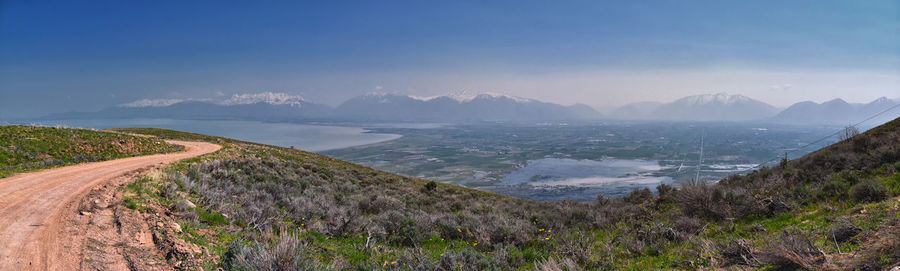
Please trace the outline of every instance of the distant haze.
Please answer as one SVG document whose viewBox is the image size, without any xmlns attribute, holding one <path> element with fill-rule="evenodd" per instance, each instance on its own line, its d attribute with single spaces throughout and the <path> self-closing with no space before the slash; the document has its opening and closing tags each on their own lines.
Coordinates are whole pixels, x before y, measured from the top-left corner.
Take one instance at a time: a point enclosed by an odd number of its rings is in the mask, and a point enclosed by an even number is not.
<svg viewBox="0 0 900 271">
<path fill-rule="evenodd" d="M 782 109 L 801 101 L 825 102 L 839 97 L 851 103 L 868 103 L 880 97 L 900 98 L 900 2 L 894 1 L 766 1 L 720 2 L 644 1 L 633 3 L 515 1 L 511 2 L 455 1 L 436 2 L 396 1 L 359 3 L 249 2 L 231 3 L 194 1 L 173 3 L 118 1 L 85 3 L 68 1 L 9 1 L 0 4 L 0 119 L 42 116 L 53 112 L 94 111 L 118 105 L 212 100 L 242 103 L 268 97 L 240 96 L 257 93 L 279 93 L 334 107 L 351 98 L 373 92 L 401 94 L 424 97 L 464 92 L 494 92 L 565 105 L 586 104 L 604 112 L 638 101 L 670 102 L 689 95 L 722 93 L 740 94 Z"/>
</svg>

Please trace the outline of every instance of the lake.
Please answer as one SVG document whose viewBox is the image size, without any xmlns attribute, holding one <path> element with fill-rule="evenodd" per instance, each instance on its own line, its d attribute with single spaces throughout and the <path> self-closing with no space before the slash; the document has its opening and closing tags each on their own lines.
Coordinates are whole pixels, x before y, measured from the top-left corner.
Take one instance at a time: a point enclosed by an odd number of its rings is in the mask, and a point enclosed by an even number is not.
<svg viewBox="0 0 900 271">
<path fill-rule="evenodd" d="M 520 197 L 538 200 L 552 200 L 569 199 L 585 201 L 594 199 L 598 193 L 610 196 L 621 196 L 636 188 L 649 187 L 653 189 L 660 183 L 670 184 L 675 180 L 667 176 L 660 176 L 659 171 L 669 168 L 660 165 L 659 161 L 647 160 L 615 159 L 593 160 L 585 160 L 549 158 L 528 161 L 525 167 L 519 168 L 503 177 L 497 185 L 487 188 L 487 190 Z"/>
<path fill-rule="evenodd" d="M 155 127 L 231 138 L 247 141 L 285 147 L 294 147 L 305 151 L 318 152 L 377 143 L 396 139 L 402 137 L 396 134 L 372 133 L 363 127 L 319 125 L 287 123 L 270 123 L 254 121 L 222 120 L 185 120 L 163 119 L 95 119 L 91 120 L 48 120 L 11 122 L 13 123 L 28 124 L 32 123 L 49 126 L 61 126 L 102 129 L 112 128 Z"/>
</svg>

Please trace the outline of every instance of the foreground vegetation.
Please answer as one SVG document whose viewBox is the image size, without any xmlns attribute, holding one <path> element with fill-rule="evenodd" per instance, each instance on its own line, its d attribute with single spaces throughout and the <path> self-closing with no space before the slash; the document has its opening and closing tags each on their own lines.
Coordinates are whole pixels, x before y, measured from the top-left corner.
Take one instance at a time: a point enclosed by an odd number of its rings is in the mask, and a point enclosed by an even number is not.
<svg viewBox="0 0 900 271">
<path fill-rule="evenodd" d="M 271 270 L 366 269 L 431 270 L 536 269 L 552 270 L 609 269 L 633 270 L 722 268 L 739 269 L 845 269 L 878 270 L 900 264 L 900 148 L 900 119 L 808 155 L 714 184 L 697 183 L 676 187 L 661 185 L 655 195 L 647 189 L 637 190 L 623 198 L 598 197 L 594 202 L 536 202 L 386 173 L 307 152 L 207 136 L 156 129 L 125 129 L 121 131 L 178 139 L 213 141 L 224 146 L 218 152 L 172 165 L 161 176 L 143 179 L 124 188 L 126 206 L 147 213 L 146 205 L 159 205 L 181 221 L 178 237 L 203 248 L 201 253 L 169 253 L 169 260 L 184 269 Z"/>
<path fill-rule="evenodd" d="M 85 162 L 90 162 L 107 160 L 142 155 L 172 152 L 184 150 L 182 146 L 169 144 L 157 138 L 141 137 L 119 133 L 82 129 L 13 125 L 15 126 L 0 126 L 0 178 L 20 172 L 24 172 Z"/>
</svg>

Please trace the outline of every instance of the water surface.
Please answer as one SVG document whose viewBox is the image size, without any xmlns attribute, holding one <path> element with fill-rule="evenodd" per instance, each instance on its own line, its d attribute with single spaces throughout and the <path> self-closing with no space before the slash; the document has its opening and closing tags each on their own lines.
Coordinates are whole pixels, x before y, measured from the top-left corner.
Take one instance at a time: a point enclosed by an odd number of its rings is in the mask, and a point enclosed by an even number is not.
<svg viewBox="0 0 900 271">
<path fill-rule="evenodd" d="M 21 122 L 18 124 L 27 124 L 32 123 L 51 126 L 59 125 L 63 126 L 101 129 L 114 128 L 155 127 L 232 138 L 241 140 L 285 147 L 294 147 L 303 150 L 317 152 L 377 143 L 397 139 L 401 135 L 393 134 L 372 133 L 360 127 L 319 125 L 288 123 L 271 123 L 255 121 L 221 120 L 185 120 L 163 119 L 93 119 L 91 120 L 48 120 Z"/>
<path fill-rule="evenodd" d="M 552 158 L 541 159 L 528 161 L 525 167 L 520 168 L 506 175 L 496 186 L 486 188 L 487 190 L 520 197 L 538 200 L 558 200 L 563 199 L 584 200 L 592 200 L 599 194 L 610 196 L 621 196 L 636 188 L 650 187 L 652 189 L 660 183 L 670 184 L 675 180 L 671 177 L 660 175 L 660 171 L 668 168 L 660 165 L 659 161 L 647 160 L 614 159 L 596 160 L 583 160 Z"/>
</svg>

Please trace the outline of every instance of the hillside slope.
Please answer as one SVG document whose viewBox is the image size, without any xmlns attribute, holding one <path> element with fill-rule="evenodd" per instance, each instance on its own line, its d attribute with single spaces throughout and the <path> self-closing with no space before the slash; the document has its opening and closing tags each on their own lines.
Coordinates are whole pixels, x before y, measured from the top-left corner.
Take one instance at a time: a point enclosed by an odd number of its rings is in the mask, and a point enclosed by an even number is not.
<svg viewBox="0 0 900 271">
<path fill-rule="evenodd" d="M 0 178 L 20 172 L 24 172 L 58 166 L 114 159 L 142 155 L 173 152 L 184 150 L 181 146 L 169 144 L 158 139 L 121 134 L 102 131 L 48 127 L 16 125 L 12 126 L 0 126 Z"/>
<path fill-rule="evenodd" d="M 156 227 L 159 236 L 176 236 L 203 249 L 170 252 L 167 261 L 178 268 L 245 270 L 365 269 L 434 270 L 528 269 L 645 269 L 753 268 L 837 270 L 846 269 L 878 270 L 900 264 L 900 213 L 898 209 L 900 190 L 900 118 L 863 134 L 792 161 L 713 184 L 693 184 L 675 188 L 660 184 L 657 196 L 647 189 L 635 191 L 620 200 L 599 196 L 597 202 L 536 202 L 386 173 L 307 152 L 221 138 L 157 129 L 128 129 L 118 130 L 175 139 L 212 141 L 225 147 L 218 152 L 177 164 L 158 175 L 126 188 L 126 200 L 134 211 L 178 221 L 178 228 Z"/>
</svg>

